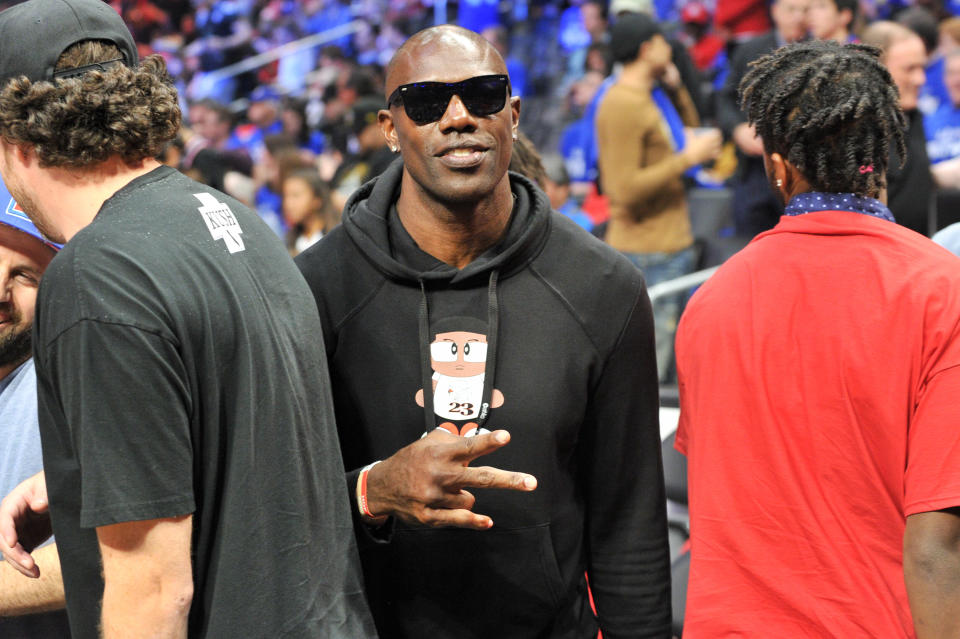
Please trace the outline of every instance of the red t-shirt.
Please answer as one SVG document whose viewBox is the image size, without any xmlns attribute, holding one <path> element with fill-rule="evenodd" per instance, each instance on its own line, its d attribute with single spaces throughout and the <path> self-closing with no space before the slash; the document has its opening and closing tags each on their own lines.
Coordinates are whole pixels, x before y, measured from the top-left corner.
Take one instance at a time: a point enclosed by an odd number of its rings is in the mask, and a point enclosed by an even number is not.
<svg viewBox="0 0 960 639">
<path fill-rule="evenodd" d="M 921 236 L 893 223 L 853 212 L 825 211 L 781 219 L 776 228 L 763 234 L 725 264 L 693 297 L 678 328 L 677 350 L 681 403 L 677 448 L 688 455 L 692 562 L 683 637 L 914 637 L 902 569 L 902 541 L 906 515 L 960 506 L 960 260 Z"/>
</svg>

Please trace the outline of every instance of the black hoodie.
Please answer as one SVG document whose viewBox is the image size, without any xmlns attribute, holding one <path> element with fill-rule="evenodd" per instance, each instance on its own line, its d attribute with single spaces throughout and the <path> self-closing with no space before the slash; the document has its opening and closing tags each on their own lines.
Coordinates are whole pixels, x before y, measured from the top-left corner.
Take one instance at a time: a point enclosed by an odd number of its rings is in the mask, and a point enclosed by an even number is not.
<svg viewBox="0 0 960 639">
<path fill-rule="evenodd" d="M 399 161 L 350 197 L 342 225 L 296 259 L 315 296 L 322 320 L 340 438 L 351 495 L 361 466 L 389 456 L 437 426 L 466 435 L 477 429 L 508 428 L 512 442 L 476 463 L 534 474 L 540 483 L 533 493 L 475 490 L 475 511 L 491 516 L 496 525 L 487 531 L 414 527 L 397 521 L 390 543 L 379 543 L 361 531 L 360 542 L 368 599 L 382 638 L 596 638 L 598 623 L 607 639 L 670 636 L 669 565 L 659 441 L 657 382 L 650 306 L 640 274 L 626 259 L 553 211 L 543 193 L 524 178 L 510 174 L 515 209 L 503 240 L 460 271 L 421 251 L 400 224 L 395 209 L 403 166 Z M 599 613 L 595 618 L 587 598 L 586 571 Z"/>
</svg>

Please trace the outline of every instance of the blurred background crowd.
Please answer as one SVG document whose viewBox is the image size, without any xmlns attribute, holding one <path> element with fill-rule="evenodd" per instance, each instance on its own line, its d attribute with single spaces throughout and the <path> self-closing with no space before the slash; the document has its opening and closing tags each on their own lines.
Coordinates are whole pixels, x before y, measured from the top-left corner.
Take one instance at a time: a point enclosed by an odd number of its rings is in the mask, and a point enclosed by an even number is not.
<svg viewBox="0 0 960 639">
<path fill-rule="evenodd" d="M 950 223 L 948 190 L 960 185 L 960 172 L 948 161 L 960 156 L 960 17 L 960 2 L 950 0 L 790 0 L 648 0 L 452 0 L 435 3 L 419 0 L 112 0 L 133 31 L 142 55 L 162 54 L 180 90 L 185 117 L 183 134 L 164 160 L 253 205 L 297 253 L 335 224 L 346 198 L 361 183 L 378 174 L 393 158 L 377 128 L 377 110 L 383 107 L 383 68 L 408 35 L 438 22 L 452 22 L 479 32 L 492 41 L 507 61 L 514 94 L 524 98 L 520 129 L 543 161 L 536 174 L 556 207 L 602 237 L 608 210 L 597 165 L 595 118 L 600 99 L 616 73 L 609 30 L 619 15 L 645 13 L 658 21 L 671 45 L 673 64 L 699 113 L 701 124 L 723 128 L 727 145 L 705 169 L 686 176 L 694 235 L 748 237 L 774 224 L 776 220 L 737 220 L 734 212 L 750 197 L 737 194 L 738 186 L 766 198 L 765 185 L 743 167 L 757 158 L 739 136 L 734 79 L 742 75 L 746 62 L 737 60 L 763 37 L 780 44 L 810 37 L 853 41 L 874 20 L 894 20 L 917 32 L 924 44 L 924 67 L 914 108 L 926 118 L 927 164 L 949 163 L 933 172 L 940 195 L 912 194 L 911 203 L 917 210 L 895 216 L 927 235 Z"/>
<path fill-rule="evenodd" d="M 898 76 L 895 60 L 887 59 L 911 125 L 907 164 L 891 163 L 891 208 L 898 221 L 928 236 L 955 221 L 960 183 L 960 23 L 960 0 L 731 0 L 300 0 L 112 0 L 134 33 L 141 55 L 162 54 L 180 90 L 185 117 L 183 133 L 162 160 L 252 205 L 297 254 L 338 222 L 345 200 L 360 184 L 380 173 L 394 158 L 377 127 L 377 111 L 384 107 L 383 78 L 386 62 L 409 35 L 435 23 L 452 22 L 481 33 L 505 56 L 514 94 L 523 97 L 521 148 L 514 166 L 539 182 L 556 208 L 604 239 L 611 210 L 598 161 L 597 112 L 620 69 L 612 42 L 613 25 L 627 13 L 652 16 L 670 44 L 671 61 L 663 76 L 683 85 L 703 125 L 723 131 L 723 148 L 683 177 L 697 256 L 689 270 L 717 264 L 757 233 L 773 226 L 780 214 L 763 176 L 758 143 L 739 110 L 735 88 L 749 61 L 785 43 L 813 37 L 855 43 L 880 20 L 898 22 L 920 38 L 922 59 L 911 58 Z M 892 40 L 880 32 L 863 40 L 885 48 Z"/>
</svg>

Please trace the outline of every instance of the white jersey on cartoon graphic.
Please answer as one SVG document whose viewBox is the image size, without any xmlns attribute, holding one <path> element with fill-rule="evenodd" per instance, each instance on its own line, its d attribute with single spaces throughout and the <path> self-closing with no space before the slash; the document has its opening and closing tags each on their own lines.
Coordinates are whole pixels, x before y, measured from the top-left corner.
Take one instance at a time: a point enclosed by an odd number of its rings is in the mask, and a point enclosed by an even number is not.
<svg viewBox="0 0 960 639">
<path fill-rule="evenodd" d="M 485 373 L 466 377 L 454 377 L 434 372 L 432 379 L 437 383 L 434 393 L 434 413 L 443 418 L 453 420 L 462 420 L 476 418 L 480 411 Z"/>
</svg>

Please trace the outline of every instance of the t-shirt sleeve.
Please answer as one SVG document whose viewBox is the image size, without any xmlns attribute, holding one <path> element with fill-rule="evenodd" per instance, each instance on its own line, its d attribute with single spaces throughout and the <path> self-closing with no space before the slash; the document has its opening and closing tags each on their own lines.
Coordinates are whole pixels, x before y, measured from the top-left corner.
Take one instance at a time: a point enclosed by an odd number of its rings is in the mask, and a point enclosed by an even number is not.
<svg viewBox="0 0 960 639">
<path fill-rule="evenodd" d="M 921 393 L 909 430 L 907 464 L 905 480 L 904 515 L 909 515 L 960 506 L 960 420 L 957 409 L 957 400 L 960 396 L 960 359 L 958 364 L 935 373 L 928 381 Z M 960 343 L 954 349 L 960 352 Z"/>
<path fill-rule="evenodd" d="M 88 528 L 130 521 L 164 518 L 188 514 L 195 510 L 193 491 L 193 459 L 190 420 L 190 396 L 186 373 L 175 343 L 152 332 L 132 326 L 86 319 L 75 324 L 53 340 L 49 354 L 51 382 L 55 385 L 68 430 L 60 436 L 68 437 L 81 471 L 81 526 Z"/>
</svg>

